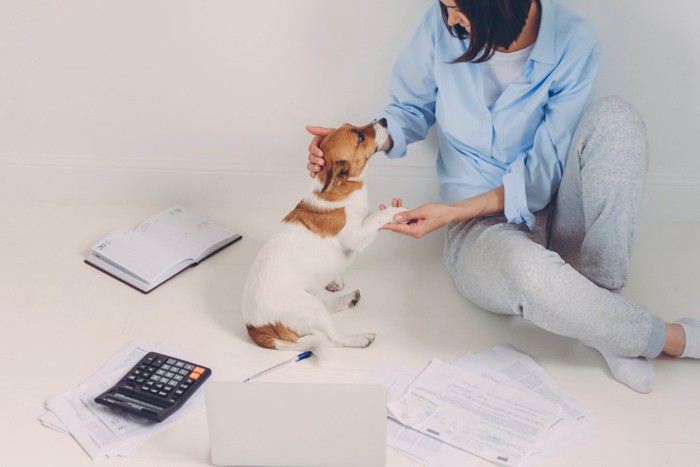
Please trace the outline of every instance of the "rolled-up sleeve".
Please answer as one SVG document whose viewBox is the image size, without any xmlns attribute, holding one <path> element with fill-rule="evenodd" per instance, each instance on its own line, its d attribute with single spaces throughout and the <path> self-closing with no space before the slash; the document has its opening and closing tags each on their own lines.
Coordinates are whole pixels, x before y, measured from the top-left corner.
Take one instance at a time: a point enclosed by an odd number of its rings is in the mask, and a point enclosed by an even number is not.
<svg viewBox="0 0 700 467">
<path fill-rule="evenodd" d="M 568 51 L 566 63 L 558 63 L 558 74 L 563 82 L 555 82 L 549 91 L 550 95 L 544 107 L 544 116 L 536 131 L 532 147 L 528 150 L 519 154 L 509 167 L 503 177 L 505 196 L 504 213 L 510 223 L 525 223 L 531 230 L 534 226 L 535 213 L 542 209 L 552 201 L 559 186 L 575 129 L 593 97 L 600 62 L 601 50 L 599 45 L 593 48 L 580 49 L 587 54 L 580 53 L 576 57 L 576 50 Z"/>
<path fill-rule="evenodd" d="M 435 104 L 437 87 L 434 76 L 434 50 L 436 38 L 435 21 L 435 11 L 440 9 L 431 8 L 425 16 L 409 41 L 400 54 L 393 68 L 389 89 L 390 103 L 385 107 L 381 116 L 387 119 L 389 133 L 393 141 L 393 147 L 386 155 L 391 158 L 405 157 L 408 144 L 425 139 L 430 128 L 435 122 Z"/>
</svg>

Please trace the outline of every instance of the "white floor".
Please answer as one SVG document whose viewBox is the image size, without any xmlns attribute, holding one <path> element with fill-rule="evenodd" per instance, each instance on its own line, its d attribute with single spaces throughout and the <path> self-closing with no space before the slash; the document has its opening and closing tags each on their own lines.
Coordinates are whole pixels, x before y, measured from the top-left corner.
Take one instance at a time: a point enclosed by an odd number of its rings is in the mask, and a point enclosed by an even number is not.
<svg viewBox="0 0 700 467">
<path fill-rule="evenodd" d="M 69 466 L 94 465 L 73 439 L 41 426 L 36 420 L 46 398 L 76 386 L 130 339 L 152 342 L 167 341 L 213 369 L 216 378 L 237 380 L 288 358 L 290 354 L 258 348 L 248 340 L 239 315 L 240 294 L 248 266 L 262 243 L 286 212 L 279 210 L 235 210 L 194 204 L 188 207 L 245 235 L 242 241 L 145 296 L 82 263 L 88 247 L 120 225 L 134 226 L 166 205 L 50 204 L 1 202 L 0 207 L 0 242 L 5 256 L 0 271 L 1 325 L 0 354 L 3 369 L 0 387 L 2 464 L 9 466 Z M 612 379 L 600 355 L 575 341 L 543 332 L 520 319 L 494 315 L 477 308 L 460 298 L 441 263 L 441 233 L 417 241 L 384 232 L 346 275 L 347 286 L 362 289 L 362 299 L 357 308 L 334 316 L 337 327 L 347 331 L 375 331 L 379 338 L 367 349 L 334 349 L 326 361 L 308 360 L 266 376 L 269 381 L 358 382 L 380 364 L 421 369 L 433 356 L 446 361 L 502 343 L 512 343 L 531 356 L 596 417 L 603 441 L 549 462 L 550 466 L 700 466 L 700 361 L 663 358 L 656 360 L 657 384 L 653 394 L 639 395 Z M 640 223 L 630 283 L 624 292 L 669 321 L 688 315 L 700 318 L 697 266 L 700 262 L 700 223 L 659 224 Z M 150 439 L 121 465 L 155 467 L 209 465 L 208 438 L 204 412 Z M 387 456 L 388 467 L 417 465 L 389 448 Z"/>
</svg>

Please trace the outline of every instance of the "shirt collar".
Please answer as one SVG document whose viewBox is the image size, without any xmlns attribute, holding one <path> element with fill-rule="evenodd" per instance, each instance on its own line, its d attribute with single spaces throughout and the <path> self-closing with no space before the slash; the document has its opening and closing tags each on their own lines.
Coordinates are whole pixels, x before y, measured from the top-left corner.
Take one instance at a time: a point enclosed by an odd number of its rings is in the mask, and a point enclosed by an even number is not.
<svg viewBox="0 0 700 467">
<path fill-rule="evenodd" d="M 539 30 L 535 45 L 530 56 L 530 59 L 541 63 L 556 64 L 556 52 L 555 48 L 556 44 L 555 37 L 556 30 L 555 19 L 555 6 L 551 0 L 540 0 L 541 10 L 541 17 Z"/>
</svg>

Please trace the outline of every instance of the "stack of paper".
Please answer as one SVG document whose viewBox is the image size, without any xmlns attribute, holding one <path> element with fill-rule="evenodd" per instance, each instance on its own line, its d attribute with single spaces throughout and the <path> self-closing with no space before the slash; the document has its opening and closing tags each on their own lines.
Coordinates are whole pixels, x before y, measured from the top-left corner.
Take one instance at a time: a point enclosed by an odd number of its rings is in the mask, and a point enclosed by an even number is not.
<svg viewBox="0 0 700 467">
<path fill-rule="evenodd" d="M 47 411 L 38 418 L 43 425 L 63 433 L 70 434 L 93 459 L 119 457 L 126 457 L 146 439 L 191 415 L 193 412 L 204 409 L 203 391 L 198 391 L 175 413 L 166 420 L 160 423 L 151 422 L 128 414 L 119 413 L 94 402 L 94 398 L 117 383 L 138 361 L 150 351 L 176 356 L 188 360 L 177 349 L 162 343 L 152 347 L 138 342 L 131 342 L 114 355 L 105 365 L 76 388 L 46 400 L 45 405 Z"/>
<path fill-rule="evenodd" d="M 524 465 L 567 452 L 598 440 L 600 436 L 592 417 L 577 403 L 532 359 L 511 346 L 498 346 L 477 354 L 467 354 L 450 365 L 435 359 L 418 375 L 404 369 L 380 369 L 373 375 L 372 380 L 389 388 L 389 425 L 388 444 L 426 466 L 475 466 L 483 459 L 502 465 Z"/>
</svg>

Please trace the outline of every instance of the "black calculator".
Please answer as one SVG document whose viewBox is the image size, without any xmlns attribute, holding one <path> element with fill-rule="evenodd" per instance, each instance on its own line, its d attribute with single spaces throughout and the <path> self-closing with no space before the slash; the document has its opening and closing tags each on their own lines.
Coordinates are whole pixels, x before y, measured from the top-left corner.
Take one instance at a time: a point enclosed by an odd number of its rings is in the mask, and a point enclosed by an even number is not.
<svg viewBox="0 0 700 467">
<path fill-rule="evenodd" d="M 114 386 L 102 394 L 95 398 L 95 402 L 104 405 L 140 416 L 153 421 L 161 422 L 178 410 L 186 401 L 204 382 L 211 374 L 211 369 L 173 357 L 153 352 L 149 352 Z"/>
</svg>

